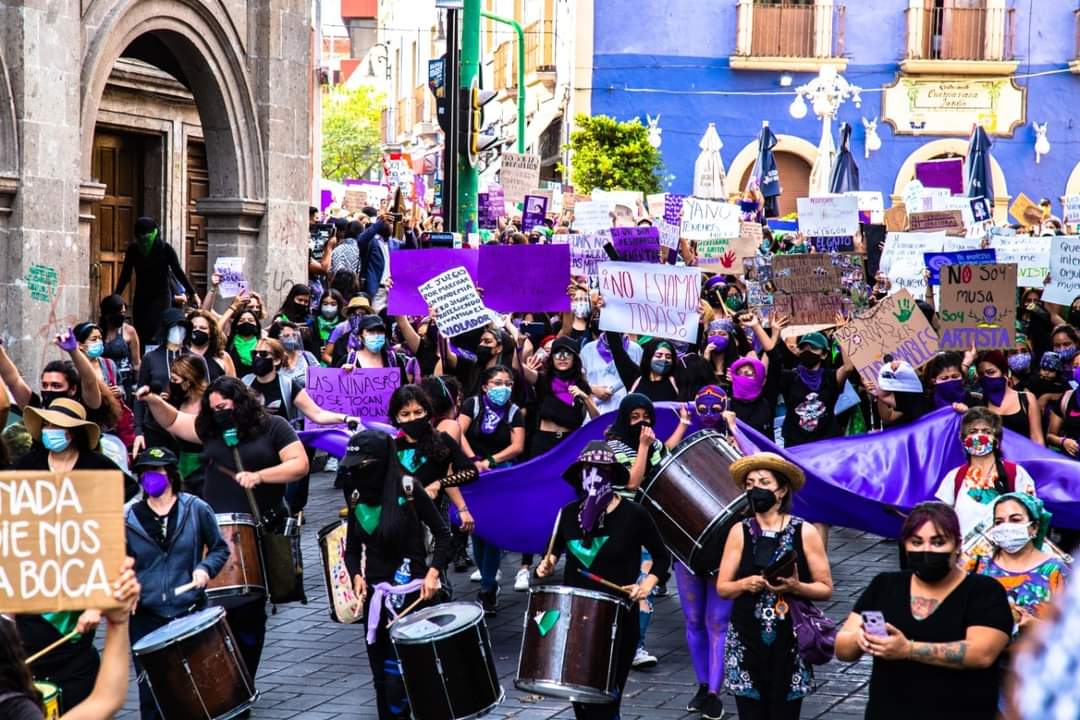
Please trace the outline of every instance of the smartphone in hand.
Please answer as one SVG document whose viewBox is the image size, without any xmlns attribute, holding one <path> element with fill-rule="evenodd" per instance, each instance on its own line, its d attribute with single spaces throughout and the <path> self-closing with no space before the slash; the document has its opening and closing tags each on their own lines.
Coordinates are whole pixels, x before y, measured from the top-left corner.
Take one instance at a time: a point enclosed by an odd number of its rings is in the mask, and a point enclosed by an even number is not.
<svg viewBox="0 0 1080 720">
<path fill-rule="evenodd" d="M 879 637 L 887 637 L 886 623 L 882 613 L 878 611 L 863 611 L 862 616 L 864 629 L 867 634 Z"/>
</svg>

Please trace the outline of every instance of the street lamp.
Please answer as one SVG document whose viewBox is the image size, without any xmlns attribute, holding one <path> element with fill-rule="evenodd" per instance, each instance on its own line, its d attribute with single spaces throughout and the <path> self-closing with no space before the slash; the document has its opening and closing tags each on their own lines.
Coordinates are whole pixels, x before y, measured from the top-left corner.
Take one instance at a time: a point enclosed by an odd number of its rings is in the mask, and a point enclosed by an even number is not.
<svg viewBox="0 0 1080 720">
<path fill-rule="evenodd" d="M 389 62 L 389 47 L 387 43 L 383 42 L 379 42 L 372 46 L 368 54 L 368 61 L 367 77 L 374 78 L 376 76 L 374 64 L 377 59 L 385 68 L 385 79 L 389 81 L 391 78 L 391 68 Z M 374 54 L 375 48 L 381 48 L 383 53 L 381 56 Z"/>
<path fill-rule="evenodd" d="M 806 116 L 806 101 L 809 101 L 814 112 L 822 121 L 822 134 L 818 149 L 818 156 L 811 173 L 810 195 L 823 195 L 829 192 L 829 178 L 835 155 L 835 147 L 831 133 L 831 124 L 838 112 L 840 107 L 846 100 L 851 99 L 857 108 L 861 106 L 861 88 L 851 84 L 839 74 L 833 65 L 823 65 L 818 76 L 806 84 L 796 88 L 796 97 L 789 109 L 793 117 L 799 119 Z"/>
</svg>

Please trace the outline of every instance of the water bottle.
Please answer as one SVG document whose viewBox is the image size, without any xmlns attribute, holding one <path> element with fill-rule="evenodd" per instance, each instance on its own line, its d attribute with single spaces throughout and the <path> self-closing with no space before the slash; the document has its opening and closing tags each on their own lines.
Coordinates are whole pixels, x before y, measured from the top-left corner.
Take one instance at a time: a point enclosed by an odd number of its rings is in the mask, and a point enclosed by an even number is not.
<svg viewBox="0 0 1080 720">
<path fill-rule="evenodd" d="M 411 573 L 411 562 L 409 558 L 405 558 L 402 563 L 396 571 L 393 578 L 395 586 L 400 586 L 408 583 L 412 580 Z M 391 605 L 395 610 L 399 610 L 404 606 L 405 596 L 400 594 L 395 594 L 391 596 Z"/>
</svg>

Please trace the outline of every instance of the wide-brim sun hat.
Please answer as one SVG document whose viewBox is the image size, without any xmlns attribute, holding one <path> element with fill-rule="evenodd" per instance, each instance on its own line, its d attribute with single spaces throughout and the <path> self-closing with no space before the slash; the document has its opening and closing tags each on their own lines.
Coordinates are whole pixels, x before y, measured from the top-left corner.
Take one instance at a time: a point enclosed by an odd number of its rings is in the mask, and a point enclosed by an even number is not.
<svg viewBox="0 0 1080 720">
<path fill-rule="evenodd" d="M 777 454 L 770 452 L 759 452 L 739 459 L 729 465 L 729 471 L 738 486 L 745 486 L 746 478 L 751 471 L 764 469 L 785 477 L 793 491 L 799 491 L 805 484 L 805 473 L 800 467 Z"/>
<path fill-rule="evenodd" d="M 86 410 L 82 404 L 72 399 L 66 398 L 58 398 L 51 403 L 47 409 L 28 407 L 24 411 L 23 422 L 34 440 L 40 442 L 43 428 L 46 424 L 66 429 L 73 429 L 84 428 L 87 435 L 89 447 L 93 448 L 97 446 L 100 440 L 101 431 L 98 425 L 86 419 Z"/>
</svg>

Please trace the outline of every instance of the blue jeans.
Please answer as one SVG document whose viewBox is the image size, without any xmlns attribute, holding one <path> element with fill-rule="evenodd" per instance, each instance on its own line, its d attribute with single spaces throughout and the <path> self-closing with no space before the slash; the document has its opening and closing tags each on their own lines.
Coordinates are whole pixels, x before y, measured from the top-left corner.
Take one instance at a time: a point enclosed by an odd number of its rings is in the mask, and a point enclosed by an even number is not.
<svg viewBox="0 0 1080 720">
<path fill-rule="evenodd" d="M 472 539 L 475 563 L 481 574 L 480 592 L 489 592 L 495 589 L 497 582 L 497 578 L 502 552 L 498 547 L 486 542 L 474 534 Z"/>
</svg>

